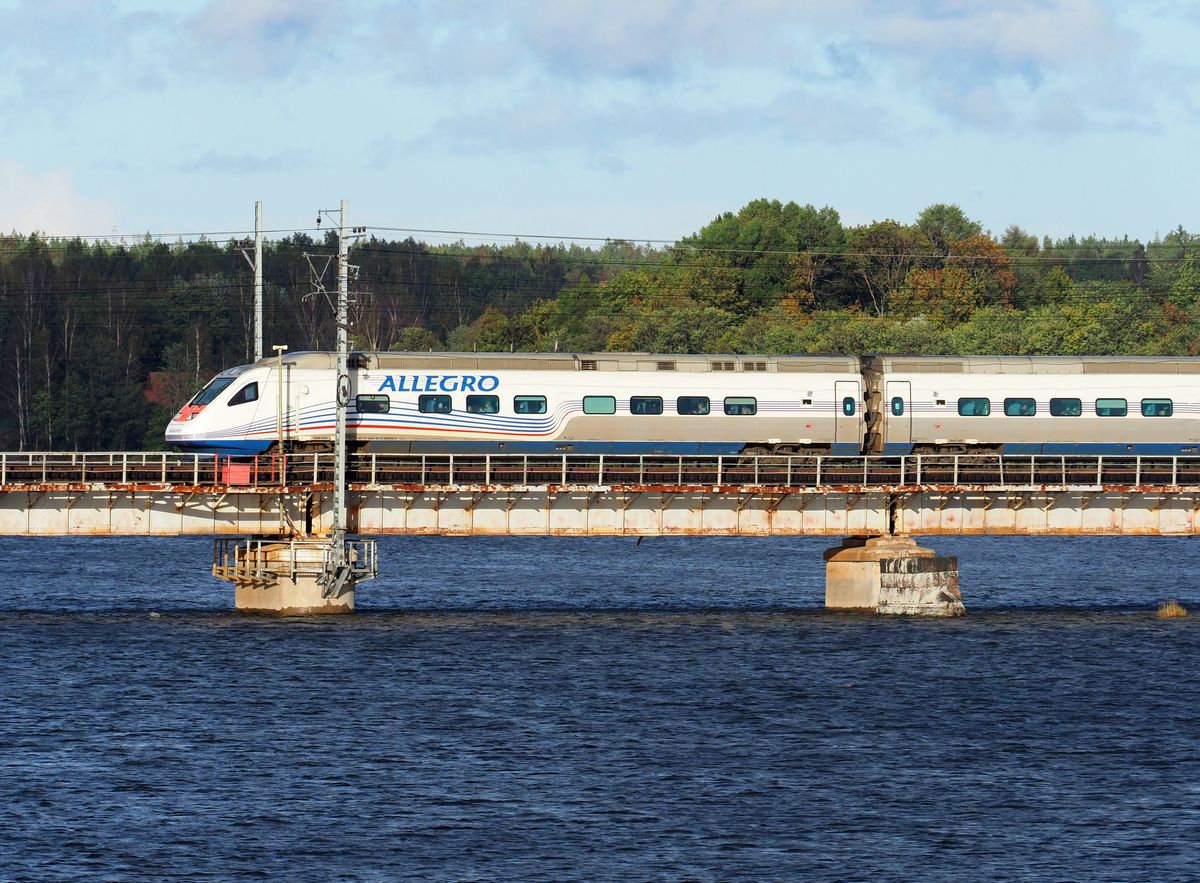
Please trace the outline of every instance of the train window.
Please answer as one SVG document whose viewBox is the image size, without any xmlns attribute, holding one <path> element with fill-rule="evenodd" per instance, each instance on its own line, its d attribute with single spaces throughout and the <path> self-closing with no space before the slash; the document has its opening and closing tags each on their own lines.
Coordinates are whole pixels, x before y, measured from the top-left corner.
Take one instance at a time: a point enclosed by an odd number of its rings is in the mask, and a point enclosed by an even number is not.
<svg viewBox="0 0 1200 883">
<path fill-rule="evenodd" d="M 710 413 L 711 404 L 709 397 L 699 396 L 681 396 L 677 398 L 677 413 L 681 415 L 706 415 Z"/>
<path fill-rule="evenodd" d="M 243 387 L 234 394 L 228 403 L 230 406 L 258 400 L 258 386 L 255 381 Z"/>
<path fill-rule="evenodd" d="M 755 415 L 757 410 L 757 402 L 755 397 L 726 397 L 724 400 L 724 414 L 734 416 L 748 416 Z"/>
<path fill-rule="evenodd" d="M 891 414 L 894 416 L 902 416 L 905 410 L 903 397 L 897 396 L 892 398 L 891 403 Z"/>
<path fill-rule="evenodd" d="M 466 398 L 466 410 L 469 413 L 482 414 L 495 414 L 499 413 L 499 397 L 492 395 L 468 395 Z"/>
<path fill-rule="evenodd" d="M 662 415 L 664 408 L 662 398 L 657 396 L 650 397 L 644 396 L 640 397 L 636 396 L 630 398 L 630 410 L 633 415 Z"/>
<path fill-rule="evenodd" d="M 843 414 L 847 416 L 853 416 L 856 412 L 856 402 L 854 397 L 844 397 L 841 406 Z"/>
<path fill-rule="evenodd" d="M 233 378 L 229 377 L 219 377 L 214 379 L 197 394 L 189 404 L 202 406 L 209 404 L 226 388 L 233 382 Z"/>
<path fill-rule="evenodd" d="M 1082 404 L 1080 399 L 1076 398 L 1051 398 L 1049 405 L 1051 416 L 1068 417 L 1077 417 L 1082 415 Z"/>
<path fill-rule="evenodd" d="M 450 395 L 420 395 L 418 399 L 418 409 L 421 413 L 436 414 L 449 414 L 452 410 L 452 404 Z"/>
<path fill-rule="evenodd" d="M 1035 416 L 1037 411 L 1035 399 L 1029 398 L 1006 398 L 1004 401 L 1004 415 L 1009 416 L 1023 417 L 1030 416 Z"/>
<path fill-rule="evenodd" d="M 514 397 L 514 412 L 518 414 L 542 414 L 547 412 L 547 400 L 545 396 L 537 395 L 519 395 Z"/>
<path fill-rule="evenodd" d="M 1173 402 L 1169 399 L 1143 399 L 1141 402 L 1141 412 L 1143 416 L 1152 417 L 1170 417 L 1173 413 Z"/>
<path fill-rule="evenodd" d="M 583 409 L 585 414 L 614 414 L 616 410 L 616 399 L 612 396 L 585 396 L 583 399 Z"/>
<path fill-rule="evenodd" d="M 1097 416 L 1104 417 L 1123 417 L 1127 415 L 1127 400 L 1123 398 L 1106 398 L 1096 400 L 1095 405 L 1095 409 Z"/>
<path fill-rule="evenodd" d="M 958 414 L 961 416 L 986 416 L 990 415 L 990 400 L 986 398 L 960 398 L 958 401 Z"/>
<path fill-rule="evenodd" d="M 390 409 L 390 400 L 389 396 L 382 394 L 364 394 L 356 396 L 355 408 L 358 413 L 388 413 Z"/>
</svg>

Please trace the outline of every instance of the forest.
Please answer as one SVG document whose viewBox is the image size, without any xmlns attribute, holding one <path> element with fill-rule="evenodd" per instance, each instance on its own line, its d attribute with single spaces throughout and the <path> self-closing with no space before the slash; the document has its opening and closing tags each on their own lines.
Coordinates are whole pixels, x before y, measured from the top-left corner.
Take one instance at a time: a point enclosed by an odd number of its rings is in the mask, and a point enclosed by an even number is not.
<svg viewBox="0 0 1200 883">
<path fill-rule="evenodd" d="M 954 205 L 932 204 L 909 224 L 890 220 L 847 226 L 833 208 L 762 199 L 721 216 L 675 243 L 433 244 L 368 236 L 354 241 L 350 255 L 352 345 L 362 350 L 619 351 L 738 353 L 1160 354 L 1194 356 L 1200 352 L 1200 240 L 1180 226 L 1151 240 L 1040 237 L 1013 225 L 996 237 Z M 163 428 L 174 412 L 215 373 L 253 358 L 253 281 L 242 241 L 90 241 L 14 233 L 0 238 L 0 450 L 152 450 L 161 448 Z M 297 233 L 267 243 L 264 252 L 264 348 L 285 343 L 291 351 L 333 347 L 333 305 L 314 285 L 311 261 L 332 291 L 336 237 Z"/>
</svg>

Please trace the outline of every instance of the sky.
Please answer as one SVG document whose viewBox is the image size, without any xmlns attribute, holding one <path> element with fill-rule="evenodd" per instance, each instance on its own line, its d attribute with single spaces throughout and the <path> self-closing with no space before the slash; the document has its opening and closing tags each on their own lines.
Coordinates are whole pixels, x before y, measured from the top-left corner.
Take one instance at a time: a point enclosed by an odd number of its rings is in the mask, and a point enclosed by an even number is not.
<svg viewBox="0 0 1200 883">
<path fill-rule="evenodd" d="M 399 0 L 0 0 L 0 230 L 60 235 L 215 235 L 252 230 L 254 201 L 261 200 L 267 231 L 311 230 L 318 212 L 348 200 L 348 221 L 390 238 L 415 229 L 426 242 L 585 237 L 672 242 L 758 197 L 835 207 L 847 226 L 888 218 L 909 223 L 930 203 L 954 203 L 997 236 L 1013 223 L 1039 236 L 1129 236 L 1146 241 L 1178 227 L 1199 231 L 1200 5 L 1184 2 L 1080 0 L 692 0 L 510 0 L 506 2 Z"/>
</svg>

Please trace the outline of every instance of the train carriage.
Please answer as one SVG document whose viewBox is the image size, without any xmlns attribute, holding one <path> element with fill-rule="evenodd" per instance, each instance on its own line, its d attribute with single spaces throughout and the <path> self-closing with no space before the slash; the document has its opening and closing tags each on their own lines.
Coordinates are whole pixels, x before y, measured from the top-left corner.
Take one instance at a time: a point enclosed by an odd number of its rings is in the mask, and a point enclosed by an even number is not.
<svg viewBox="0 0 1200 883">
<path fill-rule="evenodd" d="M 1191 454 L 1200 452 L 1200 360 L 1168 357 L 793 356 L 671 355 L 626 353 L 559 354 L 357 353 L 351 356 L 348 439 L 353 449 L 390 452 L 687 454 L 798 453 L 837 455 L 984 452 L 1016 454 Z M 282 447 L 288 450 L 329 450 L 334 432 L 336 358 L 332 353 L 291 353 L 280 365 L 274 358 L 222 372 L 178 413 L 167 429 L 166 441 L 184 449 L 248 455 Z"/>
<path fill-rule="evenodd" d="M 888 454 L 931 452 L 994 452 L 1012 454 L 1194 454 L 1200 450 L 1200 360 L 1169 357 L 1022 357 L 876 356 L 865 361 L 864 370 L 873 414 L 879 427 L 868 448 L 873 452 Z"/>
<path fill-rule="evenodd" d="M 358 450 L 400 452 L 538 453 L 551 452 L 648 454 L 861 453 L 865 424 L 862 373 L 856 357 L 617 354 L 486 354 L 385 352 L 352 354 L 347 422 L 348 442 Z M 331 353 L 290 353 L 281 364 L 273 358 L 223 372 L 182 409 L 168 427 L 166 441 L 182 448 L 232 454 L 256 454 L 281 445 L 290 450 L 322 450 L 331 447 L 335 416 L 334 385 L 337 358 Z"/>
</svg>

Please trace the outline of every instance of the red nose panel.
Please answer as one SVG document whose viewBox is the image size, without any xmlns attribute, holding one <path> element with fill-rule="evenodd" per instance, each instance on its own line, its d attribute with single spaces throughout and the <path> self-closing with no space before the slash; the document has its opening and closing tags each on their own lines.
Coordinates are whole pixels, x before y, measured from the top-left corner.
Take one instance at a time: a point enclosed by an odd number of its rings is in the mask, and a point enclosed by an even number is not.
<svg viewBox="0 0 1200 883">
<path fill-rule="evenodd" d="M 192 419 L 204 409 L 205 405 L 195 405 L 189 404 L 180 409 L 173 419 L 174 422 L 186 421 Z"/>
</svg>

